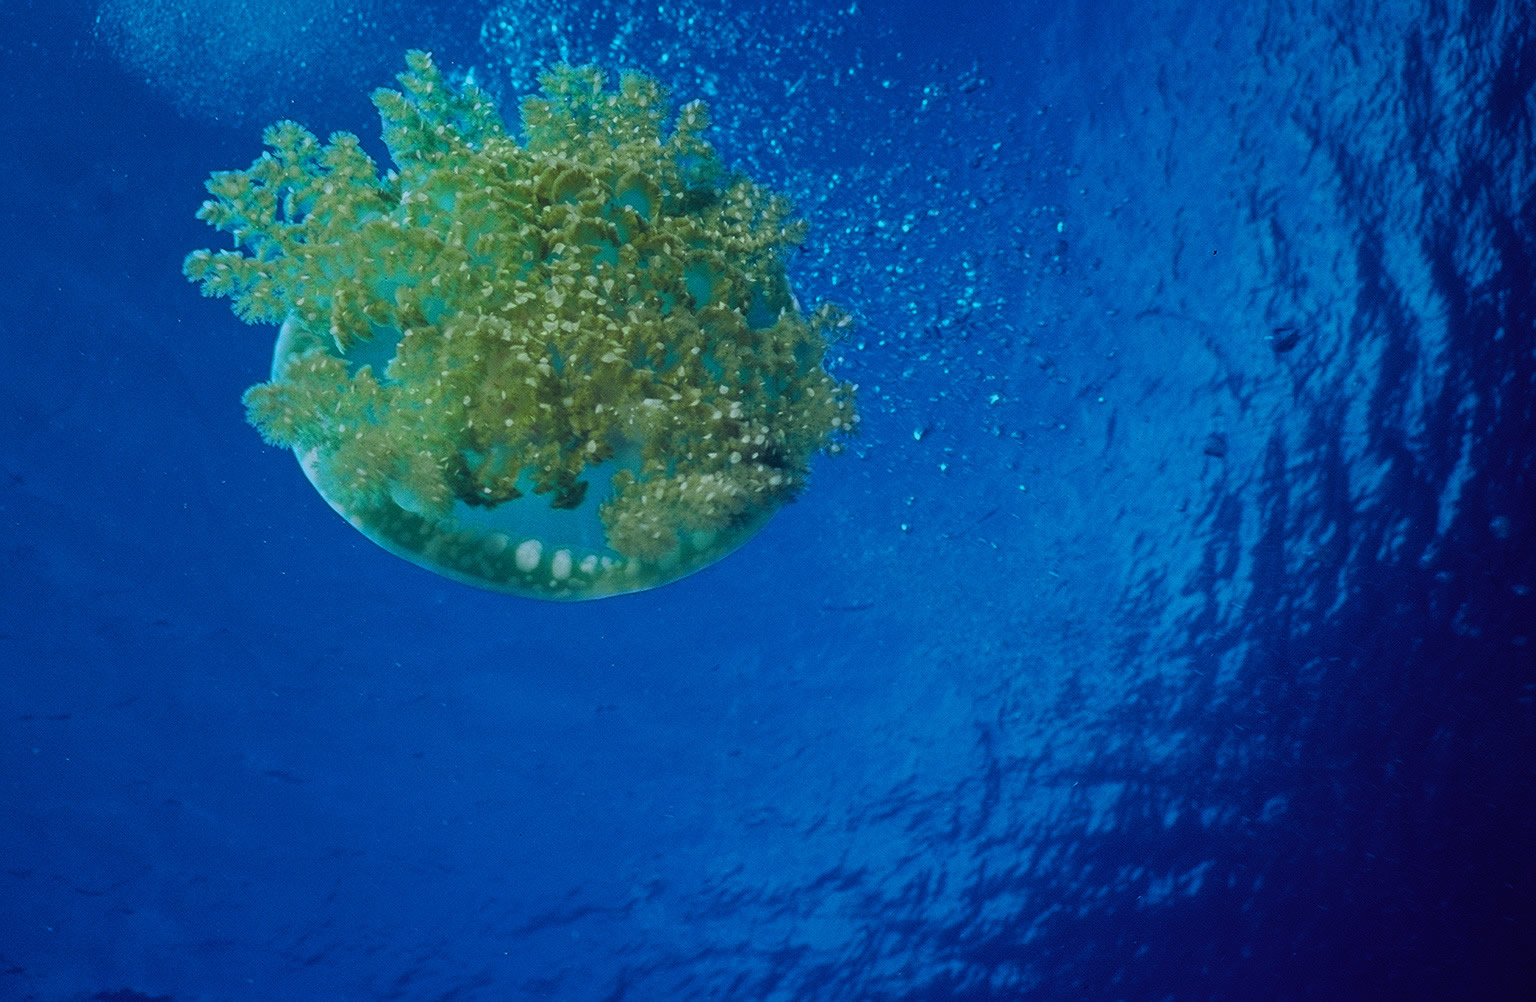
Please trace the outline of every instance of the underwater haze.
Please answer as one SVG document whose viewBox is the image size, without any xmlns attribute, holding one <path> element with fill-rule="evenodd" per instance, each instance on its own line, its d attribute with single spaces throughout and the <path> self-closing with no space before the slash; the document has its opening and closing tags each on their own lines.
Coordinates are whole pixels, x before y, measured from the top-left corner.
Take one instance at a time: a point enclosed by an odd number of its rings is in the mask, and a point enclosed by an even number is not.
<svg viewBox="0 0 1536 1002">
<path fill-rule="evenodd" d="M 0 11 L 1 226 L 0 509 L 0 1000 L 43 1002 L 903 1000 L 1525 999 L 1536 997 L 1536 31 L 1528 0 L 1157 0 L 1153 3 L 819 0 L 6 0 Z M 276 327 L 244 323 L 181 274 L 188 252 L 231 245 L 196 217 L 209 175 L 252 164 L 272 121 L 353 133 L 382 168 L 391 166 L 370 94 L 395 85 L 409 49 L 426 49 L 453 85 L 483 87 L 515 130 L 520 102 L 557 61 L 649 73 L 680 103 L 702 98 L 722 160 L 791 200 L 809 233 L 783 260 L 796 304 L 837 303 L 853 321 L 823 359 L 833 379 L 857 384 L 858 430 L 812 461 L 805 490 L 734 553 L 663 588 L 556 604 L 478 590 L 386 553 L 332 511 L 292 456 L 247 425 L 241 394 L 270 376 Z"/>
</svg>

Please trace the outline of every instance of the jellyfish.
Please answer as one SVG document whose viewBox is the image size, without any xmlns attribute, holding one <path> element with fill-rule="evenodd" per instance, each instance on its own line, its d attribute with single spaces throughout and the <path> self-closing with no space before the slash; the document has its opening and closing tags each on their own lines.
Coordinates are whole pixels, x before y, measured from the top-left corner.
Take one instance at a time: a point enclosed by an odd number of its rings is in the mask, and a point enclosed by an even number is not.
<svg viewBox="0 0 1536 1002">
<path fill-rule="evenodd" d="M 555 67 L 521 106 L 521 138 L 512 136 L 490 97 L 471 83 L 453 87 L 425 52 L 411 51 L 398 89 L 374 93 L 393 169 L 381 173 L 354 135 L 338 132 L 324 142 L 295 122 L 280 122 L 265 130 L 266 151 L 248 169 L 213 173 L 199 217 L 234 240 L 234 249 L 194 251 L 183 269 L 206 295 L 228 297 L 241 320 L 278 326 L 270 377 L 243 396 L 248 418 L 268 443 L 293 450 L 310 482 L 332 508 L 378 545 L 438 574 L 492 590 L 550 600 L 590 599 L 658 587 L 709 565 L 741 546 L 804 489 L 812 456 L 838 450 L 857 424 L 854 389 L 826 372 L 827 348 L 849 325 L 847 313 L 828 303 L 804 311 L 790 289 L 784 258 L 806 233 L 783 197 L 724 167 L 707 140 L 708 110 L 696 101 L 673 111 L 657 81 L 627 72 L 613 89 L 597 67 Z"/>
</svg>

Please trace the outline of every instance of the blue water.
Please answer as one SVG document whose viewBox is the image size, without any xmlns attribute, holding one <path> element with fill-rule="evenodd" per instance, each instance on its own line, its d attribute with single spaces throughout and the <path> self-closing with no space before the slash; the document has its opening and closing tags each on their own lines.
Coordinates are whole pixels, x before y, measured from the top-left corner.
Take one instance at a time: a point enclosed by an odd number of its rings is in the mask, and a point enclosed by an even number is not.
<svg viewBox="0 0 1536 1002">
<path fill-rule="evenodd" d="M 0 1000 L 267 1000 L 1522 999 L 1536 996 L 1536 105 L 1536 29 L 1523 2 L 1376 2 L 949 4 L 740 0 L 732 4 L 457 0 L 422 11 L 387 0 L 110 0 L 65 4 L 8 0 L 0 11 L 0 331 L 0 783 Z M 724 155 L 794 198 L 813 230 L 789 267 L 802 299 L 843 302 L 860 324 L 830 365 L 860 385 L 863 431 L 751 544 L 712 568 L 657 591 L 568 607 L 496 596 L 431 575 L 376 548 L 326 508 L 292 460 L 244 424 L 239 394 L 267 373 L 274 330 L 244 325 L 180 277 L 182 256 L 217 237 L 194 217 L 209 172 L 249 164 L 271 119 L 353 131 L 380 152 L 368 97 L 417 45 L 512 102 L 551 59 L 641 68 L 712 107 Z"/>
</svg>

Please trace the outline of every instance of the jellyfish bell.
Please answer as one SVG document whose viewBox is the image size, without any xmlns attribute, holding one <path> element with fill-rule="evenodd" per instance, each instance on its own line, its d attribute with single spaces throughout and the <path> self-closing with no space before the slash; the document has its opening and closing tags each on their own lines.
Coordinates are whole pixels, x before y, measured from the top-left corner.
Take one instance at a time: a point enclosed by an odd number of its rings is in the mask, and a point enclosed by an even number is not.
<svg viewBox="0 0 1536 1002">
<path fill-rule="evenodd" d="M 742 545 L 803 488 L 810 460 L 856 426 L 852 386 L 836 382 L 822 365 L 828 343 L 847 323 L 843 313 L 825 304 L 806 314 L 790 292 L 782 258 L 804 233 L 781 197 L 721 168 L 701 134 L 709 122 L 701 104 L 684 105 L 667 132 L 664 94 L 654 80 L 628 73 L 611 92 L 596 69 L 560 67 L 544 77 L 544 95 L 523 102 L 523 144 L 512 139 L 488 99 L 472 86 L 450 88 L 426 54 L 412 52 L 401 90 L 375 94 L 395 170 L 381 175 L 353 137 L 339 133 L 324 144 L 292 122 L 268 129 L 267 152 L 247 170 L 214 174 L 200 217 L 236 236 L 236 250 L 193 252 L 184 269 L 209 295 L 229 296 L 242 319 L 280 324 L 270 380 L 246 391 L 247 416 L 269 442 L 293 449 L 312 484 L 333 508 L 377 544 L 432 571 L 484 588 L 546 599 L 587 599 L 657 587 L 702 568 Z"/>
<path fill-rule="evenodd" d="M 424 505 L 403 480 L 390 483 L 385 493 L 363 501 L 343 488 L 346 478 L 336 467 L 337 450 L 315 445 L 293 449 L 307 478 L 332 509 L 379 546 L 426 569 L 467 584 L 516 595 L 555 600 L 588 600 L 658 587 L 706 567 L 737 549 L 766 525 L 783 501 L 770 498 L 745 510 L 728 524 L 710 528 L 675 527 L 666 546 L 643 557 L 623 554 L 611 547 L 600 513 L 613 496 L 615 475 L 640 471 L 641 443 L 620 443 L 612 458 L 590 465 L 582 473 L 587 486 L 577 503 L 561 505 L 551 493 L 539 494 L 529 475 L 524 472 L 513 496 L 482 504 L 456 498 L 446 513 Z M 274 352 L 272 381 L 279 382 L 290 364 L 310 351 L 327 351 L 325 342 L 291 318 L 283 324 Z"/>
</svg>

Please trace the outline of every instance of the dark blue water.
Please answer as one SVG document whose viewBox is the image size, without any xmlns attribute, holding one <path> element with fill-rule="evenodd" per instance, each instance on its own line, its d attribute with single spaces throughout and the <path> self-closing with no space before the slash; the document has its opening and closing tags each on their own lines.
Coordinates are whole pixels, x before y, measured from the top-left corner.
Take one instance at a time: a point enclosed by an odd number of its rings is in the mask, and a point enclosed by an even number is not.
<svg viewBox="0 0 1536 1002">
<path fill-rule="evenodd" d="M 451 3 L 424 12 L 386 1 L 8 3 L 0 11 L 0 280 L 0 668 L 0 998 L 36 1000 L 1525 999 L 1536 983 L 1536 28 L 1521 3 L 1163 3 L 1131 14 L 1099 4 L 766 3 Z M 847 454 L 818 461 L 809 491 L 745 548 L 708 570 L 654 592 L 565 607 L 476 592 L 389 556 L 332 514 L 292 461 L 244 424 L 239 394 L 266 375 L 274 331 L 242 324 L 180 277 L 182 256 L 217 237 L 194 217 L 209 172 L 249 164 L 271 119 L 357 132 L 379 152 L 368 96 L 415 45 L 511 101 L 554 58 L 639 67 L 713 106 L 718 148 L 756 177 L 792 194 L 813 230 L 789 266 L 802 298 L 845 303 L 860 323 L 830 364 L 859 385 L 864 427 Z"/>
</svg>

